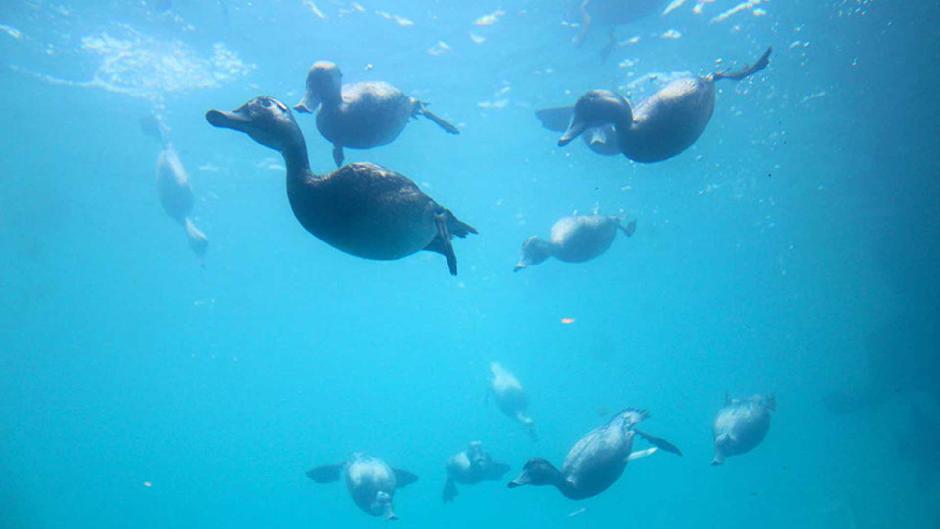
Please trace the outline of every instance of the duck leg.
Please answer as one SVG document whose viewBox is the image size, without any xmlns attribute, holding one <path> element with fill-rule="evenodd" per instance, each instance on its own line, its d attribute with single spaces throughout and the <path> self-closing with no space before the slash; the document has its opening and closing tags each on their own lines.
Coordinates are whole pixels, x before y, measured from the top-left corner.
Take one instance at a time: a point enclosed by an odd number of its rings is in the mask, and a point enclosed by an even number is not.
<svg viewBox="0 0 940 529">
<path fill-rule="evenodd" d="M 415 108 L 413 114 L 415 116 L 421 115 L 435 123 L 447 132 L 451 134 L 459 134 L 460 132 L 458 128 L 446 120 L 438 116 L 427 109 L 427 103 L 419 101 L 415 101 Z"/>
<path fill-rule="evenodd" d="M 727 79 L 738 81 L 743 79 L 767 67 L 769 63 L 769 57 L 772 51 L 770 46 L 753 65 L 746 66 L 740 70 L 733 72 L 716 72 L 711 75 L 714 80 Z"/>
<path fill-rule="evenodd" d="M 651 444 L 667 452 L 680 456 L 682 456 L 682 452 L 678 447 L 666 440 L 658 437 L 653 436 L 641 431 L 634 429 L 635 432 L 642 438 Z"/>
<path fill-rule="evenodd" d="M 344 158 L 344 151 L 342 146 L 338 144 L 334 144 L 333 153 L 333 158 L 335 162 L 337 167 L 339 167 L 343 164 Z"/>
<path fill-rule="evenodd" d="M 457 275 L 457 260 L 450 240 L 451 236 L 448 230 L 447 223 L 447 216 L 446 211 L 435 214 L 434 219 L 437 228 L 438 234 L 425 248 L 425 250 L 442 254 L 446 257 L 448 268 L 451 275 Z"/>
</svg>

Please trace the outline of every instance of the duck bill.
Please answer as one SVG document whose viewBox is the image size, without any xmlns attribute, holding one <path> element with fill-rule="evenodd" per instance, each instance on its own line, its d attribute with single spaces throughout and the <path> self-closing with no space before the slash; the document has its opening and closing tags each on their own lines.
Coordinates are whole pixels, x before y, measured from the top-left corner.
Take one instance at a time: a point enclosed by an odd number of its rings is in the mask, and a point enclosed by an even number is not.
<svg viewBox="0 0 940 529">
<path fill-rule="evenodd" d="M 230 112 L 217 110 L 213 109 L 208 111 L 205 117 L 209 124 L 218 128 L 225 128 L 243 132 L 247 132 L 247 127 L 250 121 L 240 110 Z"/>
<path fill-rule="evenodd" d="M 507 488 L 516 488 L 528 484 L 529 482 L 525 475 L 522 475 L 517 478 L 507 483 Z"/>
<path fill-rule="evenodd" d="M 558 141 L 558 146 L 562 147 L 565 146 L 582 134 L 589 128 L 587 123 L 578 119 L 576 115 L 572 120 L 567 129 Z"/>
<path fill-rule="evenodd" d="M 507 488 L 516 488 L 522 486 L 527 485 L 531 483 L 531 479 L 527 471 L 524 470 L 518 477 L 507 483 Z"/>
<path fill-rule="evenodd" d="M 304 96 L 302 100 L 293 107 L 295 111 L 302 113 L 313 113 L 320 105 L 320 99 L 308 93 Z"/>
</svg>

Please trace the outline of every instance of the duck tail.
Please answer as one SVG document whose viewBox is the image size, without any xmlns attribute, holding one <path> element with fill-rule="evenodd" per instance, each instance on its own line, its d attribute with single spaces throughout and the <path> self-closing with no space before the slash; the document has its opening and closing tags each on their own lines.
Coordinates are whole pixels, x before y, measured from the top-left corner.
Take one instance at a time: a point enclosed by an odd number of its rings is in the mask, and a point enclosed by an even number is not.
<svg viewBox="0 0 940 529">
<path fill-rule="evenodd" d="M 208 240 L 205 234 L 193 223 L 191 219 L 187 217 L 184 222 L 184 227 L 189 245 L 192 250 L 200 260 L 201 264 L 208 246 Z"/>
<path fill-rule="evenodd" d="M 638 222 L 635 219 L 626 224 L 626 226 L 620 224 L 619 227 L 627 237 L 632 237 L 636 230 L 636 223 Z"/>
<path fill-rule="evenodd" d="M 419 101 L 416 101 L 415 114 L 425 117 L 438 125 L 448 133 L 456 135 L 460 133 L 459 129 L 453 124 L 441 117 L 433 113 L 427 108 L 428 103 Z"/>
<path fill-rule="evenodd" d="M 461 221 L 454 216 L 452 212 L 446 209 L 447 227 L 450 234 L 459 238 L 464 238 L 470 234 L 478 234 L 478 231 L 470 225 Z"/>
<path fill-rule="evenodd" d="M 766 68 L 769 64 L 769 57 L 772 51 L 772 47 L 768 47 L 766 51 L 761 56 L 754 64 L 747 66 L 740 70 L 732 72 L 716 72 L 712 74 L 712 80 L 729 79 L 737 81 L 742 80 L 751 75 Z"/>
<path fill-rule="evenodd" d="M 442 498 L 445 503 L 451 503 L 458 494 L 458 490 L 452 478 L 448 477 L 445 483 L 444 490 L 443 488 Z"/>
</svg>

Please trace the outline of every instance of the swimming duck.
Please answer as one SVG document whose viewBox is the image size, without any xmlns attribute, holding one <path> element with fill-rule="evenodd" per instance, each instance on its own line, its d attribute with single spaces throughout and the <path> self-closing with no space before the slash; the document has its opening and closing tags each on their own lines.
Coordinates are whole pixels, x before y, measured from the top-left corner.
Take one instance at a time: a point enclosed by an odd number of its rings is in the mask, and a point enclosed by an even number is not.
<svg viewBox="0 0 940 529">
<path fill-rule="evenodd" d="M 490 390 L 500 411 L 523 426 L 533 440 L 537 440 L 534 421 L 527 413 L 528 400 L 524 388 L 514 374 L 497 362 L 491 362 L 490 367 L 491 375 Z"/>
<path fill-rule="evenodd" d="M 529 238 L 522 244 L 522 257 L 514 268 L 515 272 L 533 265 L 538 265 L 552 256 L 562 261 L 576 263 L 591 260 L 605 252 L 611 245 L 619 230 L 629 237 L 635 233 L 636 221 L 634 220 L 624 226 L 622 217 L 598 215 L 567 216 L 560 219 L 552 226 L 550 240 L 546 241 L 535 236 Z"/>
<path fill-rule="evenodd" d="M 579 46 L 583 44 L 594 25 L 609 26 L 608 42 L 602 53 L 606 57 L 616 45 L 615 26 L 632 23 L 653 13 L 664 4 L 664 0 L 582 0 L 579 7 L 580 23 L 581 27 L 579 33 L 574 40 L 575 44 Z"/>
<path fill-rule="evenodd" d="M 308 477 L 318 483 L 327 483 L 334 482 L 344 477 L 349 493 L 358 507 L 365 512 L 373 516 L 381 516 L 388 520 L 397 520 L 393 505 L 393 498 L 397 489 L 408 485 L 418 480 L 417 476 L 410 472 L 393 468 L 381 459 L 356 452 L 348 462 L 316 467 L 307 472 Z"/>
<path fill-rule="evenodd" d="M 208 246 L 208 241 L 205 235 L 192 221 L 191 214 L 194 203 L 194 199 L 187 171 L 183 165 L 176 150 L 168 141 L 158 156 L 156 167 L 156 180 L 159 199 L 164 210 L 168 215 L 183 226 L 191 249 L 202 262 Z"/>
<path fill-rule="evenodd" d="M 333 155 L 336 165 L 340 166 L 344 159 L 343 148 L 366 149 L 391 143 L 398 137 L 411 118 L 422 116 L 434 122 L 450 134 L 459 134 L 459 130 L 452 124 L 428 110 L 426 103 L 407 96 L 393 86 L 385 82 L 365 82 L 343 85 L 341 72 L 337 65 L 328 61 L 317 61 L 310 68 L 306 82 L 306 92 L 302 99 L 294 108 L 297 112 L 312 113 L 319 107 L 316 119 L 318 131 L 334 145 Z"/>
<path fill-rule="evenodd" d="M 621 152 L 613 124 L 605 124 L 600 126 L 587 129 L 581 135 L 583 142 L 595 153 L 607 156 L 619 155 Z M 571 121 L 574 111 L 574 107 L 558 107 L 536 110 L 536 116 L 541 122 L 543 127 L 554 132 L 565 132 Z"/>
<path fill-rule="evenodd" d="M 621 152 L 630 159 L 642 163 L 651 163 L 665 160 L 677 155 L 692 145 L 702 134 L 712 115 L 715 104 L 715 82 L 722 79 L 741 80 L 767 67 L 772 48 L 768 48 L 756 63 L 736 72 L 716 72 L 703 77 L 691 77 L 676 79 L 631 110 L 630 104 L 621 96 L 606 90 L 592 90 L 580 98 L 574 106 L 574 114 L 567 129 L 558 141 L 559 146 L 567 145 L 575 138 L 588 130 L 608 124 L 614 125 Z"/>
<path fill-rule="evenodd" d="M 711 465 L 722 465 L 727 457 L 743 454 L 750 451 L 763 441 L 770 428 L 771 412 L 775 410 L 775 400 L 774 396 L 755 395 L 744 399 L 733 399 L 726 397 L 725 406 L 717 413 L 713 425 L 713 433 L 715 454 Z"/>
<path fill-rule="evenodd" d="M 274 98 L 263 96 L 251 100 L 232 112 L 209 110 L 206 115 L 207 121 L 214 126 L 244 132 L 257 142 L 280 152 L 285 160 L 288 198 L 295 217 L 308 232 L 341 251 L 363 258 L 379 260 L 396 260 L 422 250 L 431 251 L 445 255 L 450 274 L 457 275 L 457 263 L 451 241 L 452 236 L 463 238 L 477 230 L 460 221 L 447 209 L 422 192 L 414 182 L 402 175 L 372 163 L 355 163 L 344 166 L 327 175 L 319 176 L 311 173 L 304 137 L 288 107 Z"/>
<path fill-rule="evenodd" d="M 527 485 L 541 486 L 548 485 L 554 486 L 567 498 L 578 500 L 596 496 L 607 489 L 620 478 L 628 462 L 651 455 L 659 449 L 682 456 L 681 451 L 668 441 L 646 434 L 636 429 L 635 425 L 650 416 L 645 410 L 627 409 L 616 415 L 605 425 L 595 429 L 580 439 L 569 451 L 561 471 L 556 468 L 547 460 L 540 458 L 533 458 L 526 463 L 520 476 L 506 485 L 511 488 Z M 654 446 L 648 449 L 632 452 L 634 435 L 638 435 Z"/>
<path fill-rule="evenodd" d="M 472 441 L 465 450 L 456 454 L 449 459 L 446 466 L 447 478 L 443 492 L 443 502 L 450 502 L 459 494 L 455 483 L 468 484 L 474 484 L 484 481 L 495 481 L 500 480 L 510 467 L 506 464 L 495 462 L 489 454 L 483 450 L 481 441 Z"/>
</svg>

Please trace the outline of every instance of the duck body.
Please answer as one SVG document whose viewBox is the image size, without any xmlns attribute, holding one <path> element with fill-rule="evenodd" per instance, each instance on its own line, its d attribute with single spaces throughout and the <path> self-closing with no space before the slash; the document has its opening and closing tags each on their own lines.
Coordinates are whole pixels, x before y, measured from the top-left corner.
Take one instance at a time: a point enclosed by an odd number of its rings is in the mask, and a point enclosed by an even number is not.
<svg viewBox="0 0 940 529">
<path fill-rule="evenodd" d="M 716 415 L 713 425 L 713 434 L 715 450 L 715 454 L 712 465 L 722 465 L 727 457 L 739 455 L 749 452 L 761 443 L 768 433 L 771 421 L 771 412 L 775 410 L 775 398 L 771 396 L 756 395 L 742 399 L 726 399 L 726 404 Z"/>
<path fill-rule="evenodd" d="M 688 77 L 674 80 L 650 97 L 643 101 L 633 109 L 633 121 L 625 131 L 618 128 L 617 135 L 620 151 L 631 160 L 642 163 L 651 163 L 665 160 L 680 154 L 696 142 L 704 131 L 714 111 L 716 90 L 714 81 L 709 78 L 697 77 Z"/>
<path fill-rule="evenodd" d="M 395 172 L 371 163 L 353 163 L 342 167 L 327 175 L 318 178 L 308 174 L 291 177 L 288 183 L 288 198 L 296 218 L 308 232 L 339 250 L 358 257 L 377 260 L 396 260 L 426 249 L 438 235 L 437 216 L 444 216 L 450 228 L 461 233 L 465 233 L 451 213 L 425 194 L 409 179 Z"/>
<path fill-rule="evenodd" d="M 681 455 L 680 451 L 669 442 L 638 432 L 634 426 L 649 416 L 643 410 L 627 409 L 616 415 L 606 424 L 591 431 L 576 442 L 568 452 L 560 472 L 546 460 L 539 458 L 532 459 L 527 462 L 520 476 L 507 485 L 511 488 L 526 485 L 553 485 L 566 497 L 577 500 L 593 497 L 605 491 L 621 477 L 629 461 L 652 455 L 659 448 Z M 637 433 L 655 445 L 651 449 L 632 452 L 634 438 Z"/>
<path fill-rule="evenodd" d="M 449 458 L 446 466 L 447 478 L 442 498 L 446 502 L 452 501 L 458 494 L 456 484 L 475 484 L 485 481 L 493 481 L 500 480 L 509 469 L 508 465 L 495 462 L 490 455 L 483 450 L 482 445 L 479 441 L 472 441 L 466 449 Z"/>
<path fill-rule="evenodd" d="M 490 367 L 491 375 L 490 386 L 490 391 L 500 411 L 507 416 L 524 426 L 532 438 L 536 438 L 533 419 L 527 414 L 528 398 L 522 385 L 514 374 L 497 362 L 491 362 Z"/>
<path fill-rule="evenodd" d="M 344 148 L 366 149 L 391 143 L 398 137 L 411 118 L 421 116 L 433 121 L 448 133 L 459 134 L 459 130 L 452 124 L 428 110 L 425 103 L 405 95 L 389 83 L 378 81 L 342 85 L 342 73 L 336 64 L 328 61 L 317 61 L 310 68 L 307 76 L 305 93 L 301 101 L 293 107 L 299 112 L 307 113 L 317 112 L 316 120 L 318 131 L 334 145 L 333 156 L 337 166 L 341 165 L 344 159 Z"/>
<path fill-rule="evenodd" d="M 335 104 L 322 104 L 316 118 L 317 128 L 324 138 L 333 144 L 356 149 L 366 149 L 391 143 L 399 136 L 415 113 L 418 102 L 405 95 L 391 84 L 379 81 L 343 85 L 341 100 Z"/>
<path fill-rule="evenodd" d="M 575 443 L 569 451 L 564 461 L 561 471 L 568 486 L 560 488 L 564 495 L 573 499 L 581 499 L 594 496 L 606 490 L 621 477 L 626 467 L 632 449 L 634 436 L 632 426 L 643 419 L 642 415 L 629 410 L 613 417 L 608 423 L 590 432 Z"/>
<path fill-rule="evenodd" d="M 561 261 L 575 263 L 588 261 L 600 255 L 608 250 L 621 228 L 621 221 L 620 217 L 597 215 L 566 216 L 556 221 L 551 230 L 550 241 L 554 248 L 553 256 Z"/>
<path fill-rule="evenodd" d="M 392 468 L 384 460 L 361 453 L 356 453 L 347 461 L 341 464 L 327 465 L 314 468 L 307 472 L 308 477 L 318 483 L 329 483 L 343 478 L 349 493 L 355 504 L 363 511 L 372 516 L 381 516 L 388 520 L 398 519 L 393 507 L 393 499 L 397 488 L 403 487 L 416 481 L 418 477 L 407 471 Z"/>
<path fill-rule="evenodd" d="M 460 221 L 448 210 L 423 193 L 414 182 L 400 174 L 371 163 L 353 163 L 322 176 L 315 175 L 310 170 L 303 136 L 288 108 L 281 102 L 269 97 L 257 97 L 231 113 L 211 109 L 205 117 L 214 126 L 245 132 L 257 142 L 281 152 L 286 164 L 287 195 L 294 215 L 308 232 L 341 251 L 359 257 L 377 260 L 395 260 L 425 249 L 445 256 L 451 274 L 456 275 L 456 259 L 451 242 L 451 236 L 463 237 L 476 232 L 474 228 Z"/>
<path fill-rule="evenodd" d="M 624 227 L 620 216 L 592 215 L 577 215 L 564 217 L 555 222 L 551 229 L 550 239 L 546 241 L 538 237 L 531 237 L 524 242 L 522 248 L 522 257 L 513 270 L 517 271 L 530 266 L 540 264 L 550 257 L 554 257 L 564 262 L 575 263 L 585 262 L 594 259 L 608 250 L 620 230 L 629 237 L 635 233 L 636 221 L 632 221 Z"/>
<path fill-rule="evenodd" d="M 172 144 L 167 143 L 158 156 L 156 168 L 156 179 L 158 194 L 161 205 L 168 216 L 180 223 L 184 223 L 187 217 L 191 214 L 194 204 L 194 199 L 188 175 L 182 163 L 176 150 Z"/>
</svg>

